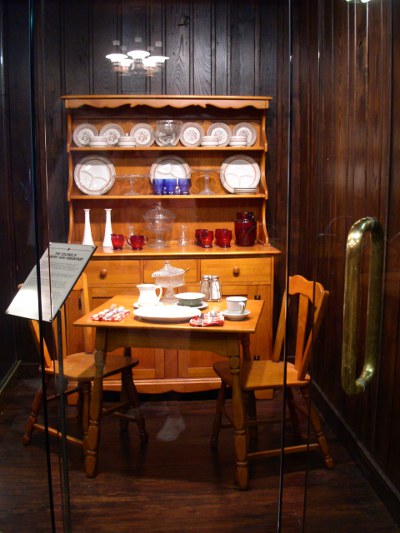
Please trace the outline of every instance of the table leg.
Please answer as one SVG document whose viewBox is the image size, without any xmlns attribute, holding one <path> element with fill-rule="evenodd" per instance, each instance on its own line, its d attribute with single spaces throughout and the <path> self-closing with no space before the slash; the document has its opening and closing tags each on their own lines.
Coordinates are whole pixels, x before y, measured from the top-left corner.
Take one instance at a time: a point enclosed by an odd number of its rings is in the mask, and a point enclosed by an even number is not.
<svg viewBox="0 0 400 533">
<path fill-rule="evenodd" d="M 236 481 L 240 489 L 246 489 L 248 484 L 248 472 L 247 449 L 247 434 L 245 426 L 245 415 L 241 388 L 240 385 L 240 356 L 229 356 L 229 364 L 232 375 L 232 393 L 233 415 L 233 422 L 235 430 L 235 435 L 234 439 L 235 443 L 236 463 Z"/>
<path fill-rule="evenodd" d="M 103 380 L 103 371 L 105 363 L 105 351 L 96 349 L 94 353 L 95 369 L 95 374 L 90 404 L 89 426 L 87 435 L 86 446 L 85 463 L 86 475 L 89 477 L 94 477 L 96 472 L 97 459 L 97 455 L 100 433 L 100 421 L 102 406 Z"/>
</svg>

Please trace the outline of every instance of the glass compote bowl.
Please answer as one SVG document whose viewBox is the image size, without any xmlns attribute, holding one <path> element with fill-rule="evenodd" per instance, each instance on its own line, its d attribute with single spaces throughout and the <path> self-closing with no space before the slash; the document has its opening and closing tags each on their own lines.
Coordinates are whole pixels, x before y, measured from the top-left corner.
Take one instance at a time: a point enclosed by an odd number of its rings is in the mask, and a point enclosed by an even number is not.
<svg viewBox="0 0 400 533">
<path fill-rule="evenodd" d="M 171 119 L 167 120 L 161 120 L 157 121 L 157 126 L 155 134 L 156 141 L 159 146 L 176 146 L 178 143 L 183 123 L 179 120 L 174 120 Z"/>
<path fill-rule="evenodd" d="M 216 194 L 211 190 L 210 185 L 210 180 L 209 171 L 204 171 L 204 189 L 198 194 L 203 195 L 211 195 Z"/>
<path fill-rule="evenodd" d="M 175 214 L 171 211 L 163 208 L 162 207 L 160 202 L 156 207 L 146 212 L 143 217 L 145 221 L 146 229 L 155 235 L 155 240 L 148 245 L 149 247 L 156 248 L 163 248 L 169 246 L 165 239 L 166 234 L 171 231 L 173 222 L 175 218 Z"/>
</svg>

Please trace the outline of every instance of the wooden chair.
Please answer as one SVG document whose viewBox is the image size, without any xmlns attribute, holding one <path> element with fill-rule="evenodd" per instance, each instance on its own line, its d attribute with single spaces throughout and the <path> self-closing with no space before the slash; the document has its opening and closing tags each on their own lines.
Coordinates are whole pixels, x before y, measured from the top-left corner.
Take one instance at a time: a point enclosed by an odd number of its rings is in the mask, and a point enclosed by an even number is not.
<svg viewBox="0 0 400 533">
<path fill-rule="evenodd" d="M 259 457 L 267 457 L 280 455 L 280 448 L 265 450 L 248 451 L 249 441 L 257 442 L 257 424 L 269 421 L 257 419 L 255 392 L 265 389 L 280 390 L 284 385 L 285 363 L 280 360 L 285 339 L 286 321 L 289 311 L 293 306 L 297 318 L 295 327 L 294 362 L 286 362 L 286 397 L 290 415 L 297 437 L 301 435 L 298 411 L 310 416 L 311 425 L 316 435 L 316 442 L 299 444 L 285 447 L 285 453 L 301 452 L 310 449 L 319 449 L 322 453 L 327 468 L 333 468 L 333 463 L 317 412 L 310 400 L 310 378 L 308 370 L 314 345 L 318 336 L 329 293 L 320 283 L 314 283 L 298 275 L 289 278 L 288 293 L 289 291 L 288 307 L 286 303 L 286 294 L 283 299 L 272 356 L 272 358 L 266 360 L 242 361 L 240 379 L 246 416 L 247 446 L 246 453 L 247 461 Z M 226 408 L 226 390 L 233 385 L 228 362 L 222 361 L 214 364 L 214 370 L 221 379 L 221 387 L 218 395 L 216 413 L 212 431 L 211 446 L 217 448 L 220 429 L 233 426 L 232 418 Z M 246 463 L 245 480 L 240 482 L 241 488 L 247 488 L 248 474 Z M 295 398 L 295 389 L 301 392 Z"/>
<path fill-rule="evenodd" d="M 63 374 L 67 383 L 62 393 L 67 396 L 78 392 L 78 410 L 81 418 L 82 432 L 82 438 L 67 434 L 66 438 L 68 442 L 82 446 L 85 453 L 85 444 L 89 423 L 89 412 L 91 388 L 95 373 L 94 357 L 91 351 L 93 344 L 93 330 L 89 328 L 83 328 L 84 342 L 84 352 L 66 355 L 66 311 L 64 306 L 61 310 L 61 340 L 63 347 Z M 132 378 L 132 368 L 138 364 L 138 359 L 132 358 L 129 349 L 122 355 L 109 355 L 104 369 L 104 377 L 121 374 L 122 387 L 119 401 L 103 410 L 102 415 L 115 414 L 119 416 L 121 430 L 126 430 L 130 420 L 136 423 L 139 429 L 141 444 L 147 443 L 147 436 L 144 419 L 140 409 L 140 404 L 138 394 Z M 45 430 L 45 426 L 37 421 L 43 402 L 43 390 L 40 386 L 34 398 L 30 415 L 26 425 L 23 441 L 25 445 L 31 443 L 33 429 Z M 87 275 L 83 273 L 71 292 L 79 295 L 82 316 L 90 311 Z M 51 357 L 48 347 L 44 340 L 43 347 L 46 378 L 46 382 L 49 386 L 51 381 L 59 377 L 60 371 L 57 357 Z M 36 346 L 40 351 L 40 333 L 38 321 L 31 320 L 29 323 Z M 50 435 L 61 437 L 59 429 L 49 426 L 48 431 Z M 47 395 L 46 403 L 59 398 L 59 392 L 52 395 Z M 53 324 L 53 336 L 57 340 L 57 325 L 55 320 Z M 133 416 L 127 412 L 128 408 L 133 408 Z M 57 352 L 57 343 L 53 343 Z"/>
</svg>

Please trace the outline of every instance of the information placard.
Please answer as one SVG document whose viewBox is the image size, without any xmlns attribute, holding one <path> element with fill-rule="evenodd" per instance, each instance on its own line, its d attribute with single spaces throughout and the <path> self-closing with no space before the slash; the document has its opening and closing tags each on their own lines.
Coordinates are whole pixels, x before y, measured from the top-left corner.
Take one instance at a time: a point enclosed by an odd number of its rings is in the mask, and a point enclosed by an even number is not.
<svg viewBox="0 0 400 533">
<path fill-rule="evenodd" d="M 50 243 L 49 247 L 40 259 L 41 300 L 42 304 L 42 319 L 49 322 L 53 320 L 75 284 L 95 250 L 95 246 L 62 243 Z M 21 288 L 16 295 L 6 311 L 7 314 L 38 320 L 39 316 L 38 285 L 37 269 L 35 265 Z"/>
</svg>

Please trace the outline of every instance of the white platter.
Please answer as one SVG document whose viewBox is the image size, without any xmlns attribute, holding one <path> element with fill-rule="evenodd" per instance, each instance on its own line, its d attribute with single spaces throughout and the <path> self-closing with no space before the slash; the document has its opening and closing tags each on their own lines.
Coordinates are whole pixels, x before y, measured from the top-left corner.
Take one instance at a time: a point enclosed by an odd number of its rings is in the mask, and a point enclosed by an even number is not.
<svg viewBox="0 0 400 533">
<path fill-rule="evenodd" d="M 144 320 L 152 322 L 160 322 L 164 323 L 183 322 L 187 321 L 196 316 L 200 316 L 201 312 L 198 308 L 174 305 L 167 306 L 159 306 L 138 308 L 134 310 L 134 315 Z"/>
<path fill-rule="evenodd" d="M 107 158 L 99 156 L 87 156 L 80 161 L 76 166 L 74 170 L 74 179 L 77 186 L 83 193 L 90 195 L 102 195 L 109 191 L 115 182 L 115 170 L 114 166 Z"/>
<path fill-rule="evenodd" d="M 178 156 L 162 156 L 155 161 L 152 165 L 150 171 L 150 180 L 153 181 L 153 179 L 164 179 L 168 178 L 181 179 L 190 178 L 190 168 L 184 159 Z"/>
<path fill-rule="evenodd" d="M 251 311 L 246 309 L 243 313 L 231 313 L 231 312 L 227 310 L 221 311 L 224 316 L 224 317 L 230 320 L 236 321 L 240 321 L 245 319 L 250 315 Z"/>
<path fill-rule="evenodd" d="M 257 133 L 255 129 L 251 124 L 246 122 L 243 122 L 236 125 L 233 130 L 233 134 L 237 136 L 239 135 L 243 135 L 245 136 L 247 140 L 246 145 L 249 146 L 253 146 L 255 143 L 257 139 Z"/>
<path fill-rule="evenodd" d="M 222 185 L 230 192 L 233 193 L 235 189 L 246 188 L 256 188 L 259 182 L 261 175 L 260 167 L 250 156 L 242 155 L 235 155 L 226 159 L 222 165 L 220 171 L 220 177 Z"/>
<path fill-rule="evenodd" d="M 203 138 L 204 132 L 201 126 L 197 124 L 192 122 L 184 123 L 180 136 L 180 140 L 183 145 L 187 147 L 195 147 L 199 146 Z"/>
<path fill-rule="evenodd" d="M 229 142 L 232 133 L 230 127 L 223 123 L 214 123 L 209 127 L 206 134 L 215 137 L 217 137 L 218 141 L 218 146 L 227 146 Z"/>
<path fill-rule="evenodd" d="M 95 126 L 85 123 L 87 124 L 82 124 L 78 126 L 74 129 L 72 137 L 75 144 L 80 147 L 89 146 L 90 141 L 93 137 L 98 135 L 98 132 Z"/>
<path fill-rule="evenodd" d="M 109 123 L 102 127 L 100 131 L 99 135 L 102 135 L 106 137 L 107 143 L 109 145 L 117 145 L 120 138 L 120 137 L 124 136 L 124 132 L 122 128 L 118 125 L 117 124 Z"/>
<path fill-rule="evenodd" d="M 142 147 L 148 147 L 153 144 L 155 139 L 154 132 L 153 128 L 149 124 L 143 123 L 139 123 L 132 128 L 130 132 L 130 136 L 134 137 L 135 142 L 137 146 Z"/>
</svg>

